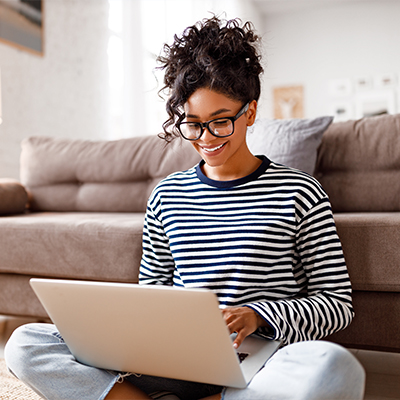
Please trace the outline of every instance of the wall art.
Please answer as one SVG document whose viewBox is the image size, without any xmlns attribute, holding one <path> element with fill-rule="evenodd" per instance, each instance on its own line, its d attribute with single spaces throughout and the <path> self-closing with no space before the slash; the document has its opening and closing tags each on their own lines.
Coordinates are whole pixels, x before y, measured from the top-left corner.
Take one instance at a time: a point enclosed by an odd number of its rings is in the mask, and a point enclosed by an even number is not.
<svg viewBox="0 0 400 400">
<path fill-rule="evenodd" d="M 274 113 L 274 118 L 279 119 L 300 118 L 304 118 L 304 91 L 303 86 L 286 86 L 282 87 L 277 87 L 273 89 Z"/>
<path fill-rule="evenodd" d="M 0 41 L 18 48 L 22 50 L 28 51 L 38 55 L 44 55 L 44 0 L 0 0 Z"/>
<path fill-rule="evenodd" d="M 357 94 L 355 98 L 355 106 L 356 118 L 368 117 L 386 114 L 396 114 L 396 105 L 395 92 L 392 90 L 375 90 L 370 92 Z"/>
</svg>

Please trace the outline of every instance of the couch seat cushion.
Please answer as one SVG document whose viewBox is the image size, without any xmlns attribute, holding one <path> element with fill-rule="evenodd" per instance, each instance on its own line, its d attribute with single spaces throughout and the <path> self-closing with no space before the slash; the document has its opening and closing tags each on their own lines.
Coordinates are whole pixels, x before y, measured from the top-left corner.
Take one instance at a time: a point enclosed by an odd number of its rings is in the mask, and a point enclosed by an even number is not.
<svg viewBox="0 0 400 400">
<path fill-rule="evenodd" d="M 72 212 L 59 213 L 53 212 L 42 212 L 16 216 L 0 217 L 0 272 L 47 277 L 132 282 L 138 282 L 138 271 L 142 252 L 141 241 L 144 217 L 144 213 L 94 213 Z"/>
<path fill-rule="evenodd" d="M 352 284 L 354 290 L 371 291 L 382 291 L 393 292 L 400 291 L 400 276 L 399 272 L 400 264 L 400 248 L 399 244 L 400 230 L 400 212 L 388 212 L 386 213 L 334 213 L 337 229 L 342 245 Z"/>
</svg>

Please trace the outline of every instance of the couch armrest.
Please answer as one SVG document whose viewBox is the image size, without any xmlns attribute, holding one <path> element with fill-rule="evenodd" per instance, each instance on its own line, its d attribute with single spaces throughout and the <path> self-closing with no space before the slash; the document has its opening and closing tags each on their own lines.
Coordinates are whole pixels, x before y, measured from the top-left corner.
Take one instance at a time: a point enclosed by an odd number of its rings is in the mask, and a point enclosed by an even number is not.
<svg viewBox="0 0 400 400">
<path fill-rule="evenodd" d="M 19 181 L 12 179 L 4 178 L 0 180 L 0 215 L 23 213 L 27 208 L 29 196 L 27 191 L 23 185 Z"/>
</svg>

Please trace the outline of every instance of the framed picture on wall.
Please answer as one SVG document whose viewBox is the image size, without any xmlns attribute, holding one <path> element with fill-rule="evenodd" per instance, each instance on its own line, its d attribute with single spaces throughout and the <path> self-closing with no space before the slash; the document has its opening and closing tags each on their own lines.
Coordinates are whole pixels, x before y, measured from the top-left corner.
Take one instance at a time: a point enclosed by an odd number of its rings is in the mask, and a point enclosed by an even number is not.
<svg viewBox="0 0 400 400">
<path fill-rule="evenodd" d="M 344 78 L 346 79 L 334 79 L 329 82 L 329 92 L 332 97 L 344 97 L 352 95 L 353 89 L 352 84 L 352 80 L 348 78 Z"/>
<path fill-rule="evenodd" d="M 373 81 L 372 77 L 368 76 L 360 76 L 356 78 L 355 79 L 355 87 L 356 91 L 361 91 L 372 90 L 373 88 Z"/>
<path fill-rule="evenodd" d="M 335 103 L 331 105 L 331 109 L 329 114 L 334 116 L 334 121 L 337 122 L 347 121 L 354 118 L 353 111 L 353 107 L 351 102 L 349 101 L 345 101 L 343 102 L 335 102 Z"/>
<path fill-rule="evenodd" d="M 0 42 L 8 44 L 23 50 L 31 52 L 38 55 L 44 55 L 44 0 L 0 0 Z"/>
<path fill-rule="evenodd" d="M 393 89 L 396 87 L 396 83 L 397 79 L 396 74 L 392 73 L 388 73 L 386 74 L 377 75 L 374 77 L 375 87 L 375 88 L 380 89 L 389 88 Z"/>
<path fill-rule="evenodd" d="M 395 90 L 376 90 L 370 92 L 357 95 L 355 101 L 356 114 L 356 118 L 360 118 L 380 115 L 385 114 L 396 114 L 396 105 Z"/>
<path fill-rule="evenodd" d="M 277 87 L 273 88 L 274 114 L 274 118 L 279 119 L 303 118 L 304 114 L 304 90 L 303 86 L 299 85 L 297 86 L 289 86 Z"/>
</svg>

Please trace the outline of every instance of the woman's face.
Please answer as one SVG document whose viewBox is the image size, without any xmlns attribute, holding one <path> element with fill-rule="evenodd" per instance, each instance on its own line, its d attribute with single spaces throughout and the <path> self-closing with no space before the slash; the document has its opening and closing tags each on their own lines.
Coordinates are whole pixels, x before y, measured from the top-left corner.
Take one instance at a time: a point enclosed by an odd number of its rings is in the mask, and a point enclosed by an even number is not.
<svg viewBox="0 0 400 400">
<path fill-rule="evenodd" d="M 206 175 L 212 178 L 216 177 L 215 173 L 222 172 L 221 179 L 228 172 L 232 175 L 237 172 L 240 176 L 243 164 L 249 161 L 249 157 L 253 158 L 246 144 L 246 136 L 247 126 L 253 125 L 256 115 L 256 109 L 257 105 L 256 101 L 252 101 L 249 106 L 248 110 L 234 122 L 234 132 L 231 136 L 223 138 L 215 137 L 206 129 L 198 140 L 191 142 L 197 152 L 199 153 L 206 164 L 204 168 Z M 186 117 L 185 121 L 192 122 L 207 122 L 213 119 L 225 117 L 234 117 L 241 109 L 244 105 L 240 101 L 234 100 L 222 94 L 206 88 L 201 88 L 193 93 L 185 104 L 184 109 Z M 231 177 L 228 179 L 235 179 L 235 177 Z"/>
</svg>

